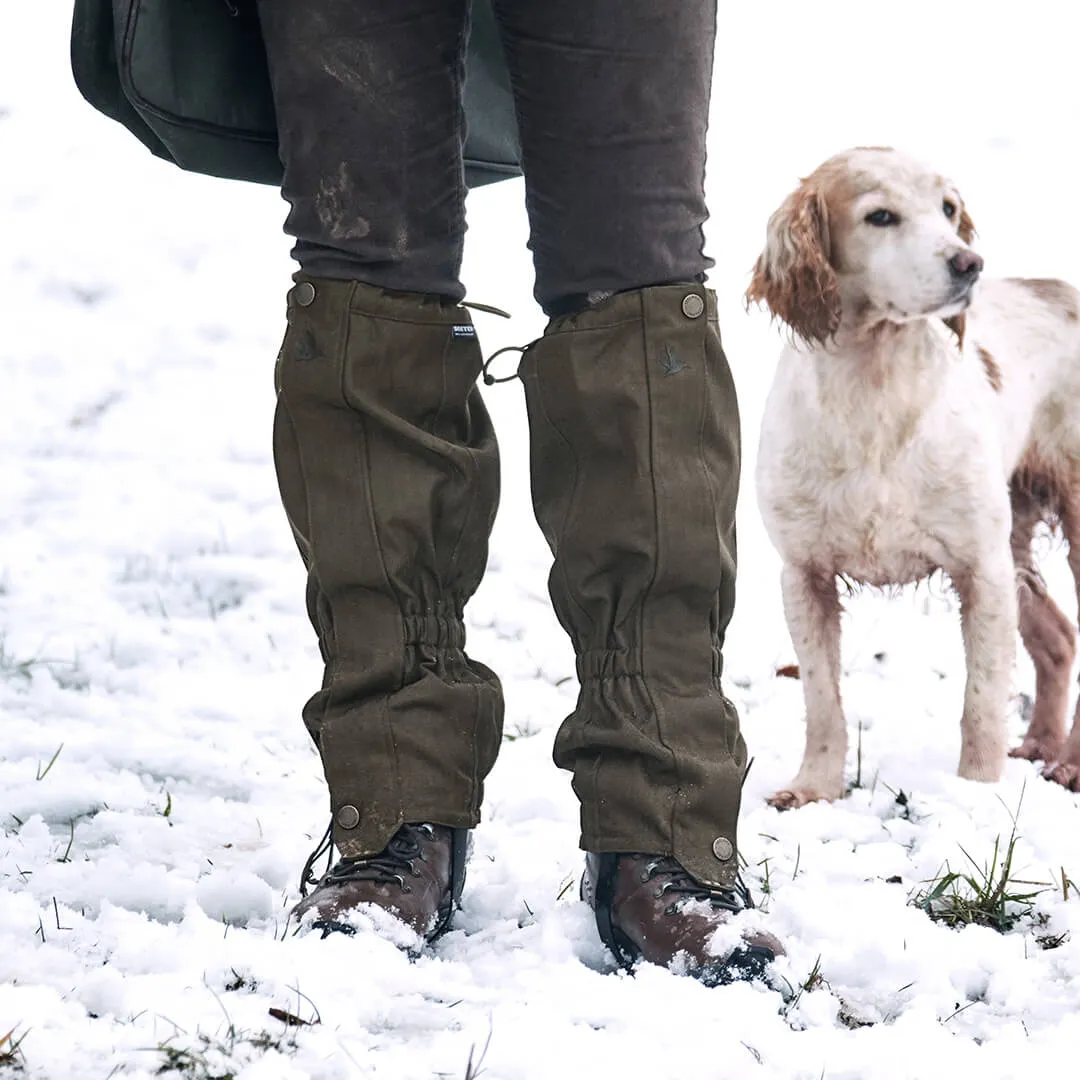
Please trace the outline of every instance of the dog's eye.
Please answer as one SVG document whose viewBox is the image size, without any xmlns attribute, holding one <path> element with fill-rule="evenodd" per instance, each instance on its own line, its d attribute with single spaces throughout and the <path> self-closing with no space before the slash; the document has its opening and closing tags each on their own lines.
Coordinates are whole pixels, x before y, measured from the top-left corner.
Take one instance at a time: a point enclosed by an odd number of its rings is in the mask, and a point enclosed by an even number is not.
<svg viewBox="0 0 1080 1080">
<path fill-rule="evenodd" d="M 869 224 L 880 227 L 890 226 L 898 224 L 900 220 L 899 216 L 890 210 L 884 209 L 880 209 L 867 214 L 864 220 Z"/>
<path fill-rule="evenodd" d="M 944 200 L 942 209 L 945 215 L 948 219 L 952 219 L 956 215 L 957 209 L 956 204 L 949 200 Z"/>
</svg>

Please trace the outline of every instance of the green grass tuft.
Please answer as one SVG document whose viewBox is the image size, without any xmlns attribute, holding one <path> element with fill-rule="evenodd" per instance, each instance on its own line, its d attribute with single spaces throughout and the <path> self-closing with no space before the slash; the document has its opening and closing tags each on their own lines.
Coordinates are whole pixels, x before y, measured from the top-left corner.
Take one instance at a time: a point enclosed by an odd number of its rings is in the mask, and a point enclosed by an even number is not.
<svg viewBox="0 0 1080 1080">
<path fill-rule="evenodd" d="M 25 1033 L 19 1037 L 15 1036 L 16 1028 L 12 1028 L 4 1035 L 0 1037 L 0 1070 L 10 1069 L 19 1072 L 23 1070 L 24 1059 L 20 1049 L 21 1044 L 25 1037 Z"/>
<path fill-rule="evenodd" d="M 989 861 L 981 866 L 961 845 L 960 849 L 971 869 L 961 872 L 953 871 L 947 863 L 938 876 L 923 883 L 926 887 L 913 894 L 908 903 L 921 909 L 933 920 L 952 927 L 980 924 L 1004 934 L 1033 912 L 1035 898 L 1052 887 L 1050 883 L 1030 881 L 1015 877 L 1013 870 L 1016 849 L 1019 838 L 1017 832 L 1018 808 L 1008 840 L 1003 846 L 999 835 L 995 840 Z"/>
</svg>

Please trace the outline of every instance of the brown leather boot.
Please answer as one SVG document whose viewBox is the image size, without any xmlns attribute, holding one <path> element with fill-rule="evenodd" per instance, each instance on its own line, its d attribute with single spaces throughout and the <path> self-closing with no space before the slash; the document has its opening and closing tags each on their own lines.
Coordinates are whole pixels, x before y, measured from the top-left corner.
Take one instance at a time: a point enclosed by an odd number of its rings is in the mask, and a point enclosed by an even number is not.
<svg viewBox="0 0 1080 1080">
<path fill-rule="evenodd" d="M 732 889 L 706 888 L 689 874 L 674 858 L 636 853 L 587 854 L 581 894 L 594 910 L 600 936 L 622 965 L 628 968 L 641 959 L 693 977 L 710 986 L 763 977 L 768 964 L 786 951 L 774 936 L 762 930 L 746 930 L 742 945 L 724 955 L 717 955 L 709 948 L 712 937 L 735 915 L 754 906 L 749 891 L 739 878 Z"/>
<path fill-rule="evenodd" d="M 291 913 L 298 920 L 313 910 L 317 914 L 311 925 L 321 930 L 324 938 L 332 932 L 355 933 L 356 928 L 349 920 L 350 914 L 369 904 L 391 913 L 429 943 L 448 929 L 453 910 L 458 905 L 464 883 L 468 831 L 439 825 L 405 824 L 397 830 L 384 850 L 374 856 L 343 859 L 333 866 Z M 311 864 L 321 852 L 316 852 L 308 864 L 300 891 L 305 892 L 314 878 L 308 876 Z"/>
</svg>

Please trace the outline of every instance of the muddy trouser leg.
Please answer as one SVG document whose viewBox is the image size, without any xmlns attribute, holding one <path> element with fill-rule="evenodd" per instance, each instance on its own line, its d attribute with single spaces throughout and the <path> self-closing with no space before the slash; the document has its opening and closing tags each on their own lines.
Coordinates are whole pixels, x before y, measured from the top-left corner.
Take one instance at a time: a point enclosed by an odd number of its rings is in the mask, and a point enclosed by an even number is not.
<svg viewBox="0 0 1080 1080">
<path fill-rule="evenodd" d="M 282 193 L 290 207 L 284 228 L 295 240 L 293 256 L 310 275 L 362 281 L 385 289 L 439 295 L 458 302 L 464 295 L 459 276 L 465 226 L 465 186 L 462 160 L 464 52 L 468 27 L 468 0 L 257 0 L 267 50 L 284 170 Z"/>
<path fill-rule="evenodd" d="M 538 300 L 554 320 L 521 364 L 530 427 L 533 498 L 536 515 L 555 558 L 549 584 L 554 606 L 575 647 L 580 688 L 577 706 L 558 732 L 554 760 L 569 771 L 581 802 L 582 848 L 597 852 L 637 851 L 673 855 L 701 882 L 729 887 L 737 875 L 736 830 L 746 753 L 735 709 L 721 688 L 723 638 L 735 601 L 735 512 L 739 475 L 739 416 L 732 378 L 721 344 L 713 295 L 701 285 L 711 261 L 703 254 L 705 140 L 715 28 L 715 3 L 656 4 L 654 0 L 552 1 L 496 0 L 518 108 Z"/>
<path fill-rule="evenodd" d="M 466 21 L 465 0 L 396 0 L 395 5 L 362 0 L 319 0 L 305 5 L 259 0 L 280 124 L 289 230 L 302 268 L 290 293 L 287 330 L 277 368 L 274 456 L 283 503 L 308 572 L 308 608 L 325 664 L 323 685 L 304 707 L 304 720 L 321 754 L 330 795 L 336 847 L 345 858 L 377 853 L 404 822 L 427 822 L 468 829 L 478 820 L 484 779 L 492 766 L 501 739 L 502 693 L 495 674 L 465 654 L 464 608 L 484 573 L 500 484 L 495 435 L 476 384 L 482 359 L 469 314 L 458 305 L 464 186 L 461 177 L 461 65 Z"/>
</svg>

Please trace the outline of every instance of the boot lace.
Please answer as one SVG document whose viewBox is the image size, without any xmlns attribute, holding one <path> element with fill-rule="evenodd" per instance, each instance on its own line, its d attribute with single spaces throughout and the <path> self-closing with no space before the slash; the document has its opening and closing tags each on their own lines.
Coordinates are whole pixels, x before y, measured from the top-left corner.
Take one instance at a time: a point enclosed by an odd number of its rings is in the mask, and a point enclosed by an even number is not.
<svg viewBox="0 0 1080 1080">
<path fill-rule="evenodd" d="M 433 826 L 422 824 L 407 824 L 398 829 L 384 850 L 373 856 L 343 859 L 331 867 L 333 842 L 331 824 L 317 847 L 308 858 L 301 875 L 300 894 L 306 896 L 310 886 L 318 888 L 358 881 L 369 881 L 381 884 L 395 884 L 404 892 L 412 891 L 406 883 L 406 876 L 415 876 L 414 862 L 418 858 L 422 859 L 422 840 L 434 838 Z M 317 878 L 313 871 L 314 864 L 323 854 L 327 854 L 327 869 L 322 878 Z"/>
<path fill-rule="evenodd" d="M 715 886 L 706 886 L 690 875 L 677 860 L 670 856 L 648 859 L 641 877 L 643 882 L 659 881 L 658 897 L 668 894 L 674 894 L 675 898 L 666 910 L 666 914 L 676 914 L 679 903 L 685 900 L 697 900 L 707 902 L 715 908 L 736 914 L 754 907 L 752 896 L 741 875 L 737 875 L 734 886 L 729 889 Z"/>
</svg>

